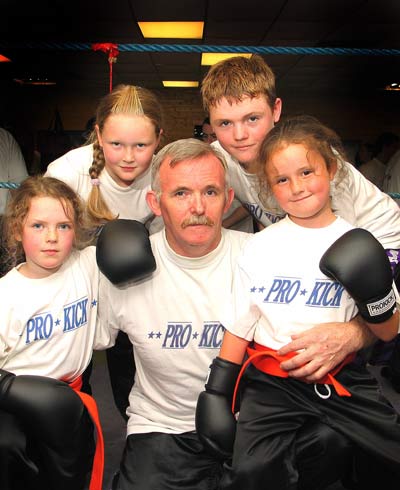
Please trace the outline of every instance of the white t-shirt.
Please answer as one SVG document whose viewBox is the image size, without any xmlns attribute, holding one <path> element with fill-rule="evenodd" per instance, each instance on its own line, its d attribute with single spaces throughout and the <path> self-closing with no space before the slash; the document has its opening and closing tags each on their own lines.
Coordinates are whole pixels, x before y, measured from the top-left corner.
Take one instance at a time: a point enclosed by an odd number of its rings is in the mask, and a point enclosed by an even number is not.
<svg viewBox="0 0 400 490">
<path fill-rule="evenodd" d="M 124 288 L 118 288 L 106 280 L 101 279 L 99 309 L 102 328 L 109 328 L 113 339 L 119 328 L 127 333 L 134 347 L 136 367 L 136 378 L 129 398 L 130 404 L 128 411 L 128 434 L 153 432 L 182 433 L 195 430 L 195 409 L 199 393 L 203 390 L 209 366 L 218 354 L 224 331 L 220 324 L 222 309 L 231 288 L 232 274 L 236 259 L 246 240 L 252 235 L 232 230 L 223 229 L 221 242 L 215 250 L 203 257 L 191 258 L 179 256 L 168 246 L 164 229 L 150 237 L 157 268 L 150 278 Z"/>
<path fill-rule="evenodd" d="M 338 184 L 335 179 L 331 186 L 332 208 L 336 214 L 340 216 L 354 226 L 364 228 L 371 232 L 381 243 L 385 249 L 400 249 L 400 211 L 394 200 L 382 192 L 370 182 L 350 163 L 344 162 L 348 171 L 346 178 Z M 280 220 L 284 214 L 274 203 L 271 198 L 271 205 L 267 210 L 263 207 L 258 196 L 256 175 L 246 173 L 237 161 L 230 156 L 221 146 L 218 141 L 213 143 L 223 153 L 227 161 L 230 181 L 236 196 L 255 218 L 265 226 Z"/>
<path fill-rule="evenodd" d="M 136 178 L 130 186 L 126 187 L 119 186 L 110 176 L 105 167 L 99 175 L 101 193 L 107 205 L 112 213 L 123 219 L 133 219 L 144 223 L 154 216 L 146 201 L 146 194 L 150 187 L 150 168 L 143 174 Z M 93 145 L 87 145 L 70 151 L 53 162 L 49 164 L 45 175 L 57 178 L 65 182 L 86 202 L 91 191 L 92 187 L 91 179 L 88 172 L 93 160 Z"/>
<path fill-rule="evenodd" d="M 99 273 L 95 257 L 95 247 L 88 247 L 81 251 L 74 251 L 68 259 L 57 272 L 45 278 L 37 279 L 27 278 L 18 271 L 18 267 L 13 269 L 0 279 L 0 295 L 1 299 L 0 318 L 0 367 L 16 374 L 42 375 L 71 382 L 84 372 L 90 361 L 95 344 L 95 334 L 98 294 Z"/>
<path fill-rule="evenodd" d="M 397 150 L 395 154 L 392 156 L 387 164 L 386 169 L 383 187 L 383 190 L 388 193 L 399 194 L 400 192 L 400 150 Z M 400 206 L 400 198 L 394 198 L 395 202 Z"/>
<path fill-rule="evenodd" d="M 0 128 L 0 182 L 8 182 L 18 184 L 28 177 L 26 166 L 20 147 L 14 138 L 7 130 Z M 4 214 L 5 209 L 8 197 L 9 197 L 9 190 L 0 187 L 0 215 Z"/>
<path fill-rule="evenodd" d="M 224 318 L 224 327 L 235 335 L 250 341 L 254 339 L 257 343 L 277 350 L 291 341 L 291 335 L 304 331 L 319 323 L 348 321 L 356 315 L 358 310 L 353 300 L 339 283 L 328 278 L 319 270 L 319 262 L 322 255 L 333 242 L 347 231 L 353 227 L 339 217 L 329 226 L 317 229 L 301 227 L 286 218 L 256 234 L 245 246 L 242 254 L 238 260 L 234 275 L 232 303 Z"/>
</svg>

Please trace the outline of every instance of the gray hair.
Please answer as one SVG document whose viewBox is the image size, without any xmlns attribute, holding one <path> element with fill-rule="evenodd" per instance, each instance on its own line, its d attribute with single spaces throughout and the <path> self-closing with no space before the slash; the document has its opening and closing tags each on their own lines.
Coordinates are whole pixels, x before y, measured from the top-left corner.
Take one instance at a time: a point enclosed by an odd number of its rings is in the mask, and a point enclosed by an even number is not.
<svg viewBox="0 0 400 490">
<path fill-rule="evenodd" d="M 156 192 L 159 195 L 161 191 L 159 175 L 161 164 L 168 158 L 170 159 L 169 163 L 170 167 L 174 167 L 177 164 L 183 161 L 193 161 L 205 156 L 211 155 L 217 158 L 220 162 L 227 177 L 227 164 L 225 159 L 221 152 L 216 148 L 205 142 L 194 138 L 189 138 L 187 139 L 181 139 L 168 144 L 161 149 L 153 159 L 151 169 L 151 182 L 152 190 Z M 228 180 L 226 177 L 226 190 L 228 187 Z"/>
</svg>

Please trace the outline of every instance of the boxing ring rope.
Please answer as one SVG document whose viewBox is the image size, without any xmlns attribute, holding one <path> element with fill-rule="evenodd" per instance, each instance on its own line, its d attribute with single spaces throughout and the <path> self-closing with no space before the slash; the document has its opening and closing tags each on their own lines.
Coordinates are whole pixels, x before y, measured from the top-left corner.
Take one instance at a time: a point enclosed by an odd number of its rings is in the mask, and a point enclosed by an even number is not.
<svg viewBox="0 0 400 490">
<path fill-rule="evenodd" d="M 202 53 L 216 52 L 219 53 L 251 53 L 277 55 L 343 55 L 347 56 L 351 55 L 360 56 L 400 56 L 400 49 L 384 48 L 362 48 L 328 47 L 258 46 L 207 45 L 185 44 L 128 44 L 117 44 L 119 52 L 162 52 L 189 53 L 187 52 Z M 0 42 L 0 49 L 32 49 L 55 50 L 84 51 L 89 51 L 93 48 L 91 43 L 77 42 L 40 42 Z"/>
</svg>

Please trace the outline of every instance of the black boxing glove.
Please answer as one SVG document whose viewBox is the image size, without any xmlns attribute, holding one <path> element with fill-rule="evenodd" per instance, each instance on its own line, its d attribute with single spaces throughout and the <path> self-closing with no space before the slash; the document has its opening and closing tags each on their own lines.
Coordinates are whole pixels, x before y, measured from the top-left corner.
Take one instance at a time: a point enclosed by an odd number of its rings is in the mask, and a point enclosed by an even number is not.
<svg viewBox="0 0 400 490">
<path fill-rule="evenodd" d="M 135 220 L 119 219 L 105 223 L 98 237 L 96 248 L 96 257 L 98 266 L 101 272 L 114 284 L 120 284 L 128 281 L 139 280 L 153 272 L 156 268 L 156 263 L 151 248 L 148 231 L 143 224 Z"/>
<path fill-rule="evenodd" d="M 236 430 L 236 420 L 231 407 L 234 390 L 237 378 L 242 366 L 218 357 L 213 360 L 205 387 L 206 390 L 200 393 L 197 403 L 195 421 L 197 434 L 205 449 L 216 458 L 224 460 L 229 458 L 232 454 L 234 441 Z"/>
<path fill-rule="evenodd" d="M 69 434 L 74 431 L 80 422 L 85 407 L 79 397 L 67 383 L 48 377 L 33 375 L 17 375 L 0 369 L 0 409 L 4 409 L 18 418 L 39 438 L 52 446 L 58 445 L 63 438 L 67 439 Z"/>
<path fill-rule="evenodd" d="M 359 228 L 348 231 L 331 245 L 321 258 L 319 266 L 321 271 L 330 278 L 339 282 L 355 301 L 362 317 L 369 323 L 378 324 L 388 320 L 396 310 L 396 299 L 392 284 L 392 273 L 389 260 L 384 249 L 377 239 L 369 231 Z"/>
</svg>

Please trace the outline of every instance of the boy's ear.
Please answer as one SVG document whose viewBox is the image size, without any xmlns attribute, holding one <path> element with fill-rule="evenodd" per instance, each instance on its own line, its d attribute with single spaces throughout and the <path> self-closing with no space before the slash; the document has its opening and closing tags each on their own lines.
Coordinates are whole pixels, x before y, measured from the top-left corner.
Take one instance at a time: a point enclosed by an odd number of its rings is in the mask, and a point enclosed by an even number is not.
<svg viewBox="0 0 400 490">
<path fill-rule="evenodd" d="M 159 202 L 159 200 L 155 191 L 151 190 L 147 192 L 146 197 L 146 201 L 153 213 L 157 216 L 161 216 L 161 210 Z"/>
<path fill-rule="evenodd" d="M 273 116 L 274 123 L 277 123 L 279 120 L 281 115 L 282 109 L 282 99 L 278 98 L 277 98 L 274 103 Z"/>
</svg>

